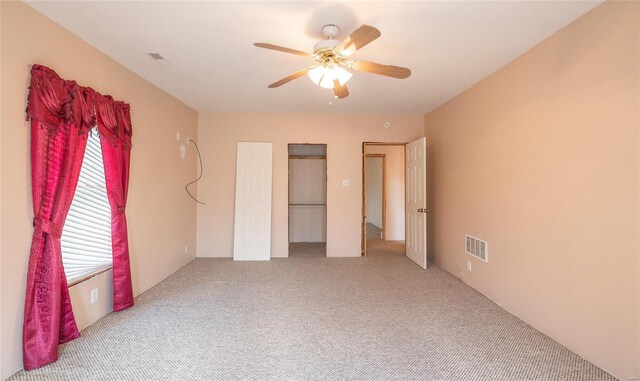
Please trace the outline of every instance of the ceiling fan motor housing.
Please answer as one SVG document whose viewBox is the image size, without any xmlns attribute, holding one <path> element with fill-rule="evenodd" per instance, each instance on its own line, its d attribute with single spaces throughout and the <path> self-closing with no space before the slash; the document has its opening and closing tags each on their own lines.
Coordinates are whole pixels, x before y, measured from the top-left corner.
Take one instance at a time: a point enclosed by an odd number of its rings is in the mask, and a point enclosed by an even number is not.
<svg viewBox="0 0 640 381">
<path fill-rule="evenodd" d="M 326 49 L 331 49 L 335 47 L 340 44 L 340 41 L 331 39 L 326 39 L 328 40 L 323 40 L 319 42 L 314 45 L 314 52 L 318 52 L 319 50 Z"/>
<path fill-rule="evenodd" d="M 324 49 L 331 49 L 338 45 L 341 42 L 335 39 L 338 36 L 340 29 L 337 25 L 332 24 L 328 24 L 323 26 L 321 30 L 322 34 L 325 39 L 321 41 L 314 45 L 314 52 Z"/>
<path fill-rule="evenodd" d="M 323 37 L 327 39 L 335 39 L 339 33 L 340 29 L 337 25 L 333 24 L 328 24 L 323 26 L 321 30 L 322 32 Z"/>
</svg>

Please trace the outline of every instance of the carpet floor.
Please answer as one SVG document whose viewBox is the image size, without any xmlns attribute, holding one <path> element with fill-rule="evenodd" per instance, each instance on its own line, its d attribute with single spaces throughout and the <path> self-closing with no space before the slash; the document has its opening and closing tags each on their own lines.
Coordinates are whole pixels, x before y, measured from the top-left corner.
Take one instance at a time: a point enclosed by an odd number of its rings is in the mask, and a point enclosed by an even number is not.
<svg viewBox="0 0 640 381">
<path fill-rule="evenodd" d="M 378 256 L 386 256 L 391 255 L 396 256 L 400 256 L 404 257 L 406 254 L 404 241 L 395 241 L 373 240 L 369 240 L 366 242 L 367 248 L 367 257 Z"/>
<path fill-rule="evenodd" d="M 313 257 L 326 257 L 326 242 L 297 242 L 295 243 L 289 243 L 289 257 L 300 257 L 304 258 Z"/>
<path fill-rule="evenodd" d="M 60 346 L 60 361 L 34 371 L 16 373 L 11 380 L 412 380 L 612 380 L 611 376 L 510 314 L 453 276 L 435 265 L 424 271 L 404 256 L 387 255 L 358 258 L 299 258 L 277 259 L 267 262 L 234 262 L 230 259 L 196 259 L 156 286 L 136 298 L 136 305 L 130 309 L 108 315 L 83 331 L 81 338 Z"/>
</svg>

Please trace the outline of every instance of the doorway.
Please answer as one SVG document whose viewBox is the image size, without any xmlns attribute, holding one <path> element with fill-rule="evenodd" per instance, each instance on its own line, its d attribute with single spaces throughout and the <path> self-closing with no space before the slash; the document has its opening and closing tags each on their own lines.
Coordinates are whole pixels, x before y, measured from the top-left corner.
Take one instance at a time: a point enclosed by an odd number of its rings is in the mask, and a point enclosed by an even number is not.
<svg viewBox="0 0 640 381">
<path fill-rule="evenodd" d="M 288 144 L 289 169 L 289 257 L 326 257 L 327 193 L 327 149 L 326 144 L 305 144 Z"/>
<path fill-rule="evenodd" d="M 366 165 L 365 188 L 366 230 L 366 240 L 384 240 L 386 235 L 386 188 L 386 154 L 365 154 Z"/>
<path fill-rule="evenodd" d="M 363 143 L 363 157 L 362 238 L 362 256 L 398 255 L 405 256 L 405 143 Z"/>
</svg>

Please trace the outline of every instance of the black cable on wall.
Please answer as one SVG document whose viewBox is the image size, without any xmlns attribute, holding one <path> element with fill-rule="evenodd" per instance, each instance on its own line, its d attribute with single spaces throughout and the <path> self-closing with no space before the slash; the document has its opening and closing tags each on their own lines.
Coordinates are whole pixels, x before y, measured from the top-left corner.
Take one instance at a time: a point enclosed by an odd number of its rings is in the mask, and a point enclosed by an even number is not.
<svg viewBox="0 0 640 381">
<path fill-rule="evenodd" d="M 186 191 L 193 200 L 202 205 L 206 205 L 193 196 L 188 187 L 190 185 L 195 183 L 201 179 L 203 175 L 203 165 L 201 155 L 198 146 L 196 142 L 188 138 L 187 142 L 192 142 L 195 147 L 198 155 L 200 167 L 200 173 L 198 177 L 193 181 L 185 185 L 185 189 Z"/>
</svg>

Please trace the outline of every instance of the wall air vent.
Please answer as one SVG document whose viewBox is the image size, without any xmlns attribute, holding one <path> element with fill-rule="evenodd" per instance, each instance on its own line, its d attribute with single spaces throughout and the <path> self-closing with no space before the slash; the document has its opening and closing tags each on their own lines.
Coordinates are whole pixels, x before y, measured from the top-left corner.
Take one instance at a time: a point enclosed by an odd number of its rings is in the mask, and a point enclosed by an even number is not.
<svg viewBox="0 0 640 381">
<path fill-rule="evenodd" d="M 145 53 L 147 54 L 151 57 L 159 64 L 162 66 L 171 66 L 172 64 L 161 55 L 159 53 L 155 52 L 149 52 Z"/>
<path fill-rule="evenodd" d="M 468 254 L 488 263 L 488 243 L 485 241 L 475 237 L 469 235 L 465 235 L 465 252 Z"/>
</svg>

